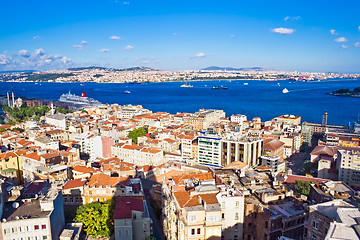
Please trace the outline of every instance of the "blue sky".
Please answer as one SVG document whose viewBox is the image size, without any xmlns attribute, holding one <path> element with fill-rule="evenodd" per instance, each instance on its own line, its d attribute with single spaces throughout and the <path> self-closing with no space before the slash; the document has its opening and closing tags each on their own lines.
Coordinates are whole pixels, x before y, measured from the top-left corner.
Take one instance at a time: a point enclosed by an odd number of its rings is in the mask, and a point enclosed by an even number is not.
<svg viewBox="0 0 360 240">
<path fill-rule="evenodd" d="M 210 66 L 251 67 L 257 66 L 265 68 L 294 71 L 347 72 L 360 72 L 360 16 L 358 12 L 360 1 L 298 1 L 240 0 L 234 1 L 224 0 L 220 1 L 204 0 L 183 1 L 169 0 L 165 1 L 131 0 L 52 0 L 48 1 L 2 0 L 0 4 L 0 70 L 37 69 L 42 70 L 91 65 L 120 68 L 142 66 L 171 70 L 199 69 Z"/>
</svg>

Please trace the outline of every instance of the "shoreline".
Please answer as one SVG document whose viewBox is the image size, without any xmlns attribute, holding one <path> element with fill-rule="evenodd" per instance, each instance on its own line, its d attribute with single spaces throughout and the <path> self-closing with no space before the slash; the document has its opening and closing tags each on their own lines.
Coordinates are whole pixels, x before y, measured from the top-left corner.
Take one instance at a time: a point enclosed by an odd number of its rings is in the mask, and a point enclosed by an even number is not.
<svg viewBox="0 0 360 240">
<path fill-rule="evenodd" d="M 185 80 L 163 81 L 155 81 L 147 82 L 149 81 L 127 82 L 112 82 L 84 81 L 15 81 L 17 80 L 11 81 L 3 81 L 1 82 L 28 83 L 61 83 L 59 84 L 66 83 L 77 83 L 81 84 L 88 83 L 97 83 L 118 84 L 137 84 L 158 83 L 169 83 L 173 82 L 177 83 L 192 82 L 215 81 L 265 81 L 272 82 L 283 81 L 304 82 L 316 82 L 337 81 L 355 81 L 360 79 L 360 78 L 332 78 L 324 79 L 318 80 L 320 79 L 305 81 L 300 81 L 289 79 L 260 79 L 248 78 L 244 79 L 240 78 L 242 79 L 205 79 Z"/>
</svg>

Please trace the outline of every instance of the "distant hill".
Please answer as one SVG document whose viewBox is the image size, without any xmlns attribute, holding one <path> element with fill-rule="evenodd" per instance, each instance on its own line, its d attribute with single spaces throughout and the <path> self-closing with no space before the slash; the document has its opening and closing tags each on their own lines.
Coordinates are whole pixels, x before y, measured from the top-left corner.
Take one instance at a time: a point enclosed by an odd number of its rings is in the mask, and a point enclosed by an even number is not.
<svg viewBox="0 0 360 240">
<path fill-rule="evenodd" d="M 241 68 L 225 67 L 212 66 L 208 67 L 200 70 L 211 71 L 226 71 L 224 70 L 229 71 L 255 71 L 253 70 L 257 71 L 261 71 L 264 70 L 264 69 L 260 67 L 245 68 Z"/>
<path fill-rule="evenodd" d="M 146 67 L 134 67 L 122 69 L 118 69 L 102 67 L 90 66 L 88 67 L 82 67 L 72 68 L 68 68 L 68 70 L 73 71 L 91 70 L 95 70 L 96 69 L 101 70 L 118 71 L 153 71 L 157 69 L 153 69 Z"/>
<path fill-rule="evenodd" d="M 109 69 L 111 68 L 99 67 L 94 66 L 91 66 L 87 67 L 82 67 L 72 68 L 68 68 L 68 70 L 73 71 L 80 71 L 90 69 L 95 69 L 104 70 Z"/>
<path fill-rule="evenodd" d="M 32 73 L 38 71 L 36 70 L 14 70 L 10 71 L 0 71 L 0 73 Z"/>
</svg>

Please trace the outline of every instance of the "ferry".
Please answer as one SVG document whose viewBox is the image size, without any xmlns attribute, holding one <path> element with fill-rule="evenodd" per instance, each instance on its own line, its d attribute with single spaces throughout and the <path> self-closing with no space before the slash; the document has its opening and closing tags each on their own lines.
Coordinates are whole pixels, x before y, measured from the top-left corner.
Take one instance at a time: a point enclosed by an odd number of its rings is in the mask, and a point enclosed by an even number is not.
<svg viewBox="0 0 360 240">
<path fill-rule="evenodd" d="M 286 88 L 285 87 L 282 91 L 282 93 L 288 93 L 290 91 Z"/>
<path fill-rule="evenodd" d="M 186 88 L 191 88 L 194 86 L 190 85 L 190 84 L 191 83 L 187 84 L 186 83 L 182 85 L 179 87 Z"/>
<path fill-rule="evenodd" d="M 70 91 L 68 92 L 70 93 L 62 94 L 59 99 L 60 102 L 69 103 L 77 105 L 96 105 L 101 104 L 100 102 L 92 98 L 86 97 L 85 91 L 84 93 L 83 91 L 81 96 L 80 96 L 73 94 L 72 95 Z"/>
<path fill-rule="evenodd" d="M 131 92 L 127 90 L 123 91 L 124 94 L 130 94 Z"/>
</svg>

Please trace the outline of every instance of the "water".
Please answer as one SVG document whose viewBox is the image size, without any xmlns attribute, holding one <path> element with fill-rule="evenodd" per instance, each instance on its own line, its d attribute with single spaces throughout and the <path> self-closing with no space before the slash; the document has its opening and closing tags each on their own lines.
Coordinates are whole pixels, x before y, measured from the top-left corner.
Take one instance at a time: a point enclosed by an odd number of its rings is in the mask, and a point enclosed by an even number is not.
<svg viewBox="0 0 360 240">
<path fill-rule="evenodd" d="M 60 95 L 69 91 L 80 96 L 83 91 L 86 95 L 105 103 L 111 103 L 141 105 L 155 112 L 158 111 L 174 113 L 179 112 L 194 112 L 201 108 L 223 109 L 229 117 L 232 114 L 246 114 L 249 120 L 257 116 L 266 121 L 283 114 L 292 114 L 301 116 L 303 121 L 321 123 L 322 115 L 325 109 L 328 113 L 328 123 L 346 125 L 357 120 L 360 113 L 360 98 L 340 97 L 328 95 L 326 93 L 343 88 L 353 89 L 360 86 L 360 80 L 338 80 L 315 82 L 300 82 L 276 81 L 278 82 L 234 80 L 230 81 L 205 81 L 191 82 L 192 88 L 180 88 L 181 82 L 135 84 L 99 83 L 33 83 L 20 83 L 0 82 L 0 95 L 6 95 L 6 91 L 13 91 L 16 97 L 21 96 L 52 100 L 58 100 Z M 214 90 L 210 88 L 221 84 L 229 88 L 228 90 Z M 290 92 L 286 94 L 281 93 L 283 88 L 287 88 Z M 126 89 L 131 94 L 123 94 Z M 245 81 L 249 85 L 244 85 Z"/>
</svg>

